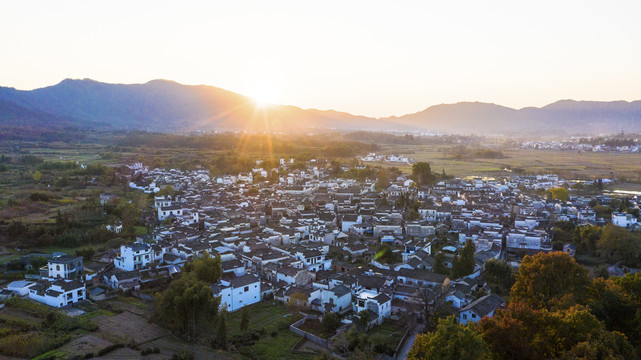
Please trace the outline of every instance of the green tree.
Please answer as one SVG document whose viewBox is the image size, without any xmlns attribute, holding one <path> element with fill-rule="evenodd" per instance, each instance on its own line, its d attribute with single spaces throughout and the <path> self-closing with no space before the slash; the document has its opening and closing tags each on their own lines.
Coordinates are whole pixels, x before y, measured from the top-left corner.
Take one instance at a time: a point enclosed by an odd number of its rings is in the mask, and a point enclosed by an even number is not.
<svg viewBox="0 0 641 360">
<path fill-rule="evenodd" d="M 551 195 L 553 199 L 555 199 L 560 200 L 564 202 L 568 201 L 569 197 L 569 193 L 567 188 L 561 187 L 556 187 L 554 188 L 550 188 L 548 191 Z"/>
<path fill-rule="evenodd" d="M 597 226 L 587 225 L 589 226 L 582 226 L 578 229 L 577 240 L 576 247 L 577 245 L 577 251 L 583 253 L 587 252 L 588 254 L 592 255 L 596 254 L 597 243 L 601 237 L 602 228 Z"/>
<path fill-rule="evenodd" d="M 41 175 L 42 176 L 40 171 L 36 170 L 33 174 L 32 178 L 33 178 L 34 181 L 39 181 L 41 179 Z"/>
<path fill-rule="evenodd" d="M 458 261 L 456 275 L 453 269 L 453 277 L 456 278 L 469 275 L 473 273 L 476 264 L 474 259 L 475 247 L 472 240 L 467 240 L 466 244 L 462 250 Z"/>
<path fill-rule="evenodd" d="M 366 310 L 362 310 L 357 314 L 362 325 L 367 325 L 371 319 L 370 317 L 370 313 Z"/>
<path fill-rule="evenodd" d="M 327 313 L 323 318 L 322 322 L 323 332 L 328 335 L 333 335 L 338 328 L 340 327 L 341 323 L 339 316 L 335 313 Z"/>
<path fill-rule="evenodd" d="M 638 263 L 641 252 L 641 237 L 637 234 L 630 232 L 623 228 L 608 223 L 603 229 L 601 237 L 597 242 L 597 253 L 603 258 L 611 262 L 614 262 L 623 260 L 629 265 L 634 266 Z"/>
<path fill-rule="evenodd" d="M 390 172 L 387 168 L 383 167 L 382 167 L 378 169 L 377 176 L 377 182 L 376 187 L 380 192 L 380 190 L 388 188 L 390 185 Z"/>
<path fill-rule="evenodd" d="M 414 181 L 421 185 L 432 185 L 435 179 L 432 173 L 431 168 L 429 163 L 425 162 L 418 162 L 412 165 L 412 176 Z"/>
<path fill-rule="evenodd" d="M 596 358 L 631 359 L 630 355 L 632 348 L 625 338 L 607 331 L 601 322 L 584 307 L 580 306 L 574 306 L 564 310 L 552 311 L 545 309 L 534 309 L 526 304 L 519 302 L 513 302 L 504 310 L 498 310 L 492 318 L 485 317 L 479 322 L 478 331 L 482 333 L 483 338 L 489 346 L 494 358 L 498 360 L 518 359 L 529 360 L 560 359 L 575 359 L 571 357 L 566 357 L 566 353 L 584 348 L 586 344 L 590 347 L 601 347 L 604 353 L 613 353 L 615 357 L 598 357 Z M 612 339 L 616 341 L 601 341 L 604 339 Z"/>
<path fill-rule="evenodd" d="M 512 301 L 521 301 L 535 308 L 560 309 L 567 308 L 575 304 L 582 304 L 586 301 L 587 289 L 590 282 L 587 269 L 579 264 L 570 256 L 562 252 L 552 252 L 547 254 L 539 253 L 533 256 L 525 256 L 522 261 L 514 284 L 511 290 Z"/>
<path fill-rule="evenodd" d="M 488 259 L 484 265 L 485 270 L 484 273 L 484 278 L 492 288 L 494 292 L 502 294 L 507 294 L 514 283 L 515 275 L 511 266 L 506 263 L 506 262 L 494 259 Z"/>
<path fill-rule="evenodd" d="M 449 318 L 439 320 L 436 331 L 426 334 L 418 334 L 408 356 L 408 360 L 429 360 L 433 359 L 454 360 L 465 360 L 486 359 L 490 359 L 490 353 L 487 345 L 479 333 L 469 326 L 464 326 L 456 324 L 454 316 L 447 317 Z"/>
<path fill-rule="evenodd" d="M 376 253 L 375 260 L 384 263 L 393 263 L 399 261 L 399 254 L 393 252 L 391 246 L 388 244 L 384 243 L 378 246 Z"/>
<path fill-rule="evenodd" d="M 450 270 L 446 268 L 444 264 L 444 256 L 443 252 L 438 252 L 435 257 L 434 268 L 433 267 L 434 272 L 439 274 L 448 275 Z"/>
<path fill-rule="evenodd" d="M 241 331 L 247 331 L 249 327 L 250 319 L 250 315 L 247 307 L 245 306 L 242 311 L 240 326 Z"/>
<path fill-rule="evenodd" d="M 134 234 L 134 226 L 139 222 L 140 218 L 140 210 L 135 204 L 131 203 L 122 203 L 117 206 L 116 211 L 120 214 L 122 222 L 123 227 L 123 231 L 128 234 Z"/>
<path fill-rule="evenodd" d="M 298 312 L 306 308 L 307 308 L 308 300 L 308 296 L 305 294 L 301 292 L 297 292 L 297 293 L 292 294 L 289 298 L 287 302 L 288 307 L 294 312 Z"/>
<path fill-rule="evenodd" d="M 181 277 L 172 281 L 167 289 L 158 297 L 156 313 L 159 319 L 172 329 L 186 334 L 191 337 L 195 336 L 199 327 L 211 324 L 215 321 L 220 303 L 220 297 L 214 297 L 210 285 L 218 281 L 222 273 L 221 260 L 219 256 L 212 258 L 206 252 L 203 257 L 194 260 L 184 266 Z"/>
<path fill-rule="evenodd" d="M 216 340 L 218 344 L 221 348 L 226 349 L 227 347 L 227 332 L 226 313 L 224 312 L 219 316 L 218 323 L 218 327 L 216 335 Z"/>
<path fill-rule="evenodd" d="M 202 257 L 196 259 L 184 266 L 183 272 L 193 272 L 199 280 L 209 284 L 217 282 L 222 275 L 222 262 L 219 254 L 214 257 L 211 257 L 208 252 L 204 252 Z"/>
<path fill-rule="evenodd" d="M 95 250 L 92 248 L 83 248 L 81 249 L 77 249 L 75 253 L 76 253 L 77 256 L 81 256 L 83 257 L 85 262 L 90 261 L 93 257 L 95 253 Z"/>
<path fill-rule="evenodd" d="M 203 326 L 211 323 L 215 320 L 220 302 L 219 298 L 214 296 L 210 284 L 204 282 L 200 280 L 192 273 L 183 273 L 180 278 L 172 281 L 167 289 L 158 298 L 158 306 L 156 310 L 156 316 L 169 327 L 174 330 L 186 334 L 190 337 L 194 337 L 197 333 L 198 326 Z"/>
</svg>

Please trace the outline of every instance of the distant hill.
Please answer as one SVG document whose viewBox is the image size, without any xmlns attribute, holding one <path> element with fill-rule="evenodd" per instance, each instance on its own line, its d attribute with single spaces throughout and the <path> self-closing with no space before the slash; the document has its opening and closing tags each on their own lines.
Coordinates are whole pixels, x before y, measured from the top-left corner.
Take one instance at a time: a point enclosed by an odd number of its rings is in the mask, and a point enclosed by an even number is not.
<svg viewBox="0 0 641 360">
<path fill-rule="evenodd" d="M 260 108 L 248 97 L 211 86 L 189 86 L 166 80 L 154 80 L 144 84 L 108 84 L 87 79 L 75 80 L 67 79 L 56 85 L 30 91 L 23 91 L 0 86 L 0 126 L 62 127 L 71 126 L 90 128 L 107 126 L 116 129 L 132 129 L 170 132 L 195 130 L 293 132 L 303 133 L 323 129 L 350 130 L 426 130 L 438 132 L 469 134 L 563 134 L 598 132 L 641 131 L 641 101 L 596 102 L 564 100 L 539 108 L 513 109 L 494 104 L 471 102 L 436 105 L 419 112 L 402 116 L 377 119 L 329 110 L 302 109 L 294 106 L 276 105 Z"/>
<path fill-rule="evenodd" d="M 541 108 L 530 107 L 519 110 L 488 103 L 468 102 L 432 106 L 420 112 L 399 117 L 391 117 L 383 120 L 399 123 L 403 125 L 430 129 L 434 131 L 467 134 L 550 134 L 607 133 L 622 131 L 641 131 L 641 101 L 627 102 L 623 101 L 607 102 L 562 100 Z"/>
<path fill-rule="evenodd" d="M 220 130 L 237 130 L 287 132 L 306 132 L 316 128 L 324 129 L 333 128 L 342 130 L 359 129 L 366 127 L 376 130 L 394 129 L 397 125 L 383 121 L 376 122 L 379 126 L 372 126 L 372 119 L 334 111 L 306 110 L 293 106 L 271 105 L 264 108 L 257 107 L 252 99 L 235 93 L 211 86 L 189 86 L 166 80 L 154 80 L 144 84 L 125 85 L 121 84 L 109 84 L 88 80 L 73 80 L 67 79 L 56 85 L 30 91 L 21 91 L 10 88 L 0 88 L 0 100 L 13 103 L 24 108 L 70 118 L 83 119 L 92 123 L 106 123 L 117 129 L 134 129 L 158 131 Z"/>
</svg>

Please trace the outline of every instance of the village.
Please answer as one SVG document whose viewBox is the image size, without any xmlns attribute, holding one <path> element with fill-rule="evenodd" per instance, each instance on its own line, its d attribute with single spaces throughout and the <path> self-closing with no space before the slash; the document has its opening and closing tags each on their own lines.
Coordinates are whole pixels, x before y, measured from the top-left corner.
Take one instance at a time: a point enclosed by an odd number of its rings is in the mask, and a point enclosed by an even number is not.
<svg viewBox="0 0 641 360">
<path fill-rule="evenodd" d="M 305 163 L 304 169 L 293 169 L 294 159 L 281 159 L 278 168 L 264 169 L 259 161 L 251 172 L 212 177 L 207 170 L 151 169 L 141 163 L 129 165 L 129 189 L 153 195 L 152 209 L 141 214 L 142 221 L 151 225 L 149 233 L 137 237 L 134 242 L 94 254 L 91 258 L 61 253 L 52 253 L 37 275 L 11 282 L 2 291 L 3 298 L 24 297 L 55 308 L 69 309 L 86 301 L 99 302 L 124 293 L 148 300 L 153 299 L 141 290 L 163 278 L 178 278 L 184 265 L 203 256 L 220 257 L 223 275 L 218 282 L 209 284 L 215 297 L 220 297 L 220 309 L 232 313 L 257 303 L 274 301 L 296 306 L 306 316 L 290 325 L 289 330 L 309 342 L 312 349 L 336 351 L 329 340 L 353 325 L 370 329 L 380 326 L 388 319 L 404 320 L 405 332 L 392 356 L 400 357 L 410 339 L 425 326 L 428 310 L 447 307 L 460 324 L 477 322 L 505 304 L 506 300 L 489 285 L 484 276 L 486 262 L 493 260 L 504 261 L 516 270 L 523 256 L 541 252 L 562 251 L 575 256 L 575 244 L 555 242 L 553 224 L 559 221 L 580 225 L 604 225 L 608 223 L 633 231 L 639 229 L 638 217 L 630 213 L 615 212 L 603 219 L 593 208 L 595 203 L 607 204 L 614 199 L 607 195 L 589 196 L 572 194 L 556 197 L 545 196 L 542 191 L 552 189 L 567 189 L 569 183 L 556 175 L 513 175 L 500 178 L 442 179 L 431 184 L 417 183 L 408 173 L 395 177 L 383 188 L 374 180 L 359 181 L 330 175 L 328 168 L 314 159 Z M 331 312 L 337 314 L 341 322 L 333 334 L 324 338 L 306 328 L 305 321 L 318 321 Z M 612 264 L 607 270 L 613 275 L 638 270 Z M 102 193 L 99 200 L 103 206 L 119 200 L 115 194 Z M 626 198 L 629 208 L 638 209 L 638 195 Z M 114 233 L 122 232 L 122 222 L 107 226 Z"/>
</svg>

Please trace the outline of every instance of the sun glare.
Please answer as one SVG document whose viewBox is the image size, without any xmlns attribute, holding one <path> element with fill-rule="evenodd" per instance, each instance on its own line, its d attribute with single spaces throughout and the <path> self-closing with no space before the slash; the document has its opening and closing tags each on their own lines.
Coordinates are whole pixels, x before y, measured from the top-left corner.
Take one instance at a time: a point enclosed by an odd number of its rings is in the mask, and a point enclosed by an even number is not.
<svg viewBox="0 0 641 360">
<path fill-rule="evenodd" d="M 258 105 L 263 106 L 275 103 L 277 100 L 277 92 L 275 88 L 269 84 L 263 83 L 261 84 L 256 84 L 253 86 L 249 95 Z"/>
</svg>

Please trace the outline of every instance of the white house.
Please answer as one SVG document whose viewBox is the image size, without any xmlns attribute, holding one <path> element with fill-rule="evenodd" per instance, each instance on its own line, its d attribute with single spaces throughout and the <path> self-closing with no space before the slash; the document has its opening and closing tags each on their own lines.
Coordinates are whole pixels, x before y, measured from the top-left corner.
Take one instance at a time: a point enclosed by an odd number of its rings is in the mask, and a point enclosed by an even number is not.
<svg viewBox="0 0 641 360">
<path fill-rule="evenodd" d="M 504 305 L 505 301 L 503 298 L 495 294 L 490 294 L 482 297 L 471 303 L 459 311 L 459 324 L 465 325 L 469 322 L 473 322 L 478 323 L 484 316 L 492 317 L 496 309 Z"/>
<path fill-rule="evenodd" d="M 362 222 L 362 217 L 354 214 L 346 214 L 343 218 L 341 224 L 341 231 L 345 232 L 345 233 L 349 232 L 349 229 L 354 225 L 363 223 Z"/>
<path fill-rule="evenodd" d="M 166 196 L 168 197 L 162 196 L 155 196 L 154 201 L 154 207 L 158 208 L 163 207 L 167 207 L 172 206 L 172 201 L 171 196 Z"/>
<path fill-rule="evenodd" d="M 311 249 L 296 253 L 296 258 L 302 261 L 307 270 L 312 272 L 316 272 L 320 270 L 330 270 L 332 261 L 331 259 L 325 259 L 325 255 L 320 251 L 315 249 Z"/>
<path fill-rule="evenodd" d="M 54 282 L 42 281 L 30 287 L 29 292 L 29 297 L 39 302 L 55 307 L 63 307 L 86 299 L 86 289 L 84 284 L 79 280 L 72 280 L 72 281 L 61 279 Z"/>
<path fill-rule="evenodd" d="M 144 268 L 154 261 L 153 257 L 154 253 L 151 246 L 149 244 L 141 243 L 136 243 L 129 245 L 122 245 L 121 248 L 120 255 L 114 259 L 114 264 L 116 268 L 127 271 L 130 271 Z"/>
<path fill-rule="evenodd" d="M 7 290 L 17 292 L 20 296 L 24 296 L 28 294 L 30 289 L 36 283 L 29 281 L 24 281 L 20 280 L 22 281 L 14 281 L 7 285 Z"/>
<path fill-rule="evenodd" d="M 260 281 L 254 274 L 249 274 L 242 276 L 233 278 L 230 280 L 223 280 L 221 279 L 219 283 L 212 285 L 214 296 L 221 296 L 221 309 L 226 309 L 231 312 L 235 311 L 245 306 L 259 302 L 261 300 L 260 285 Z"/>
<path fill-rule="evenodd" d="M 339 313 L 347 311 L 352 309 L 352 297 L 351 290 L 343 285 L 339 285 L 335 287 L 328 290 L 324 289 L 321 289 L 321 301 L 323 308 L 324 312 L 335 312 Z"/>
<path fill-rule="evenodd" d="M 373 322 L 377 324 L 381 324 L 385 318 L 389 317 L 391 313 L 391 298 L 385 294 L 381 294 L 375 291 L 369 290 L 362 290 L 356 294 L 354 309 L 356 313 L 366 310 L 370 310 L 373 316 L 370 317 L 370 322 Z"/>
<path fill-rule="evenodd" d="M 627 213 L 613 212 L 611 216 L 611 218 L 612 224 L 621 227 L 629 227 L 637 223 L 638 219 L 634 216 L 631 214 Z"/>
<path fill-rule="evenodd" d="M 57 278 L 70 279 L 74 279 L 78 278 L 83 270 L 83 257 L 79 256 L 59 255 L 61 256 L 56 256 L 48 260 L 48 277 L 53 279 Z"/>
<path fill-rule="evenodd" d="M 171 205 L 173 206 L 163 207 L 159 207 L 158 210 L 158 221 L 162 221 L 171 216 L 182 216 L 185 209 L 180 205 Z"/>
</svg>

